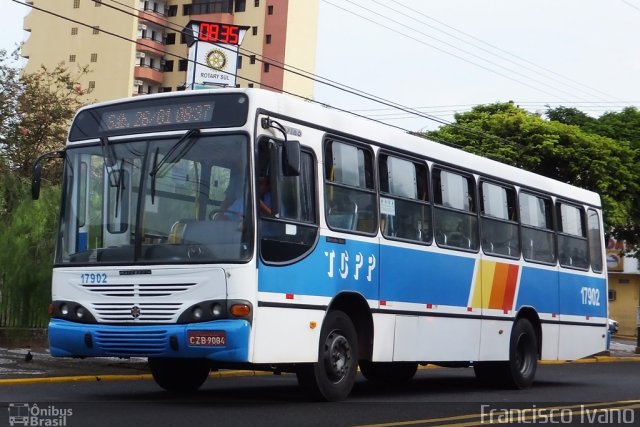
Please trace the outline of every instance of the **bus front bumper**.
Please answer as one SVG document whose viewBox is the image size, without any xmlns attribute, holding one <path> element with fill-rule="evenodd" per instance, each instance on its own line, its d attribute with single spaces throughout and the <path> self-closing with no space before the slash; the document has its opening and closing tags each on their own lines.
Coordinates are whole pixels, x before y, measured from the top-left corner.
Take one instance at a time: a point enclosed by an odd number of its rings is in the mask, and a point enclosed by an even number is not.
<svg viewBox="0 0 640 427">
<path fill-rule="evenodd" d="M 214 361 L 235 362 L 247 362 L 250 328 L 249 322 L 245 320 L 219 320 L 199 323 L 158 325 L 109 325 L 77 323 L 59 319 L 51 319 L 48 330 L 51 355 L 55 357 L 160 357 L 183 358 L 206 358 Z"/>
</svg>

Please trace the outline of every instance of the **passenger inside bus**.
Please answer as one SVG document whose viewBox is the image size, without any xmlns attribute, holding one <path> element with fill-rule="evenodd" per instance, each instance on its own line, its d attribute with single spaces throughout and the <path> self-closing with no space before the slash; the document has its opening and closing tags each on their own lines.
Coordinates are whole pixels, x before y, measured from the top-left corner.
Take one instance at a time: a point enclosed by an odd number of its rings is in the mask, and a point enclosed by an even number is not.
<svg viewBox="0 0 640 427">
<path fill-rule="evenodd" d="M 259 201 L 259 206 L 261 215 L 272 216 L 272 201 L 271 197 L 269 177 L 267 176 L 260 176 L 258 181 Z"/>
</svg>

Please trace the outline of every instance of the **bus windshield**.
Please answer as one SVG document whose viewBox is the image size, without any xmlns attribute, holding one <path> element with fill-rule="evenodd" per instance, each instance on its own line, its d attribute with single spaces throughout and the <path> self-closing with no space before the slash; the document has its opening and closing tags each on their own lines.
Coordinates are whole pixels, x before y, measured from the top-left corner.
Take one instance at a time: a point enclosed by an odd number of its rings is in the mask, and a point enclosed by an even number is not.
<svg viewBox="0 0 640 427">
<path fill-rule="evenodd" d="M 240 262 L 249 259 L 253 247 L 252 232 L 252 202 L 249 195 L 248 141 L 246 135 L 201 136 L 198 131 L 189 131 L 181 137 L 147 139 L 132 141 L 111 141 L 105 136 L 98 145 L 71 147 L 67 150 L 64 181 L 64 202 L 60 224 L 56 264 L 189 263 L 224 262 Z"/>
</svg>

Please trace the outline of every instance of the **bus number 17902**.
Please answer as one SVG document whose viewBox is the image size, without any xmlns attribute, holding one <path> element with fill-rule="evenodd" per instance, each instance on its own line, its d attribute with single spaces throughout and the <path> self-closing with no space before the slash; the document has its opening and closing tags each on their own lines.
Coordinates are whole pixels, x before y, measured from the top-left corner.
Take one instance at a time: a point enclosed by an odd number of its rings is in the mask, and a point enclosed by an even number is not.
<svg viewBox="0 0 640 427">
<path fill-rule="evenodd" d="M 600 306 L 600 293 L 599 289 L 595 288 L 587 287 L 582 287 L 581 290 L 582 304 L 585 305 L 596 306 Z"/>
</svg>

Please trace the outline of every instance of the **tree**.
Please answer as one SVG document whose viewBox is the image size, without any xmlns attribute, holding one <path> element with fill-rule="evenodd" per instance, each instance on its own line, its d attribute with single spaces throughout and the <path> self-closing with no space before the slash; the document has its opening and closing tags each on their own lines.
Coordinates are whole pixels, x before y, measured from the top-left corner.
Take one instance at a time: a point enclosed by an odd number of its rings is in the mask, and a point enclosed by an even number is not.
<svg viewBox="0 0 640 427">
<path fill-rule="evenodd" d="M 634 149 L 640 148 L 640 111 L 635 107 L 628 107 L 619 112 L 607 112 L 596 119 L 588 116 L 584 113 L 574 108 L 558 107 L 553 109 L 548 109 L 546 113 L 548 118 L 551 120 L 578 126 L 585 132 L 596 134 L 618 140 L 628 141 Z"/>
<path fill-rule="evenodd" d="M 0 50 L 0 76 L 6 76 L 0 83 L 0 94 L 7 94 L 0 99 L 0 109 L 5 115 L 0 123 L 0 146 L 11 170 L 20 176 L 27 178 L 31 176 L 31 167 L 37 155 L 50 151 L 63 149 L 70 122 L 76 112 L 84 103 L 83 99 L 90 91 L 82 89 L 78 79 L 89 72 L 87 67 L 79 68 L 76 72 L 72 72 L 62 63 L 50 70 L 43 66 L 37 72 L 21 75 L 7 63 L 7 53 Z M 45 169 L 45 177 L 55 183 L 59 181 L 59 170 Z"/>
<path fill-rule="evenodd" d="M 77 81 L 88 69 L 82 68 L 75 73 L 70 72 L 62 63 L 50 71 L 43 66 L 37 73 L 21 75 L 21 71 L 12 65 L 6 51 L 0 50 L 0 326 L 45 326 L 47 317 L 46 308 L 50 298 L 51 264 L 54 247 L 60 193 L 59 182 L 61 174 L 54 168 L 45 168 L 41 199 L 36 202 L 31 201 L 30 192 L 31 165 L 38 155 L 64 147 L 68 126 L 87 92 L 81 89 Z M 18 59 L 16 52 L 11 57 Z"/>
<path fill-rule="evenodd" d="M 628 142 L 586 132 L 579 127 L 554 121 L 546 121 L 511 104 L 478 105 L 472 111 L 455 115 L 456 124 L 444 126 L 436 131 L 427 133 L 428 137 L 459 146 L 468 151 L 506 163 L 564 182 L 597 192 L 602 196 L 606 228 L 617 235 L 627 234 L 640 219 L 640 207 L 635 196 L 640 186 L 640 175 L 636 170 L 638 152 Z M 563 116 L 583 119 L 580 114 L 571 113 Z"/>
<path fill-rule="evenodd" d="M 575 125 L 585 129 L 596 120 L 585 113 L 575 108 L 572 108 L 560 106 L 552 109 L 551 108 L 547 109 L 546 114 L 549 120 L 555 121 L 569 125 Z"/>
</svg>

